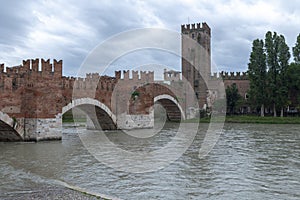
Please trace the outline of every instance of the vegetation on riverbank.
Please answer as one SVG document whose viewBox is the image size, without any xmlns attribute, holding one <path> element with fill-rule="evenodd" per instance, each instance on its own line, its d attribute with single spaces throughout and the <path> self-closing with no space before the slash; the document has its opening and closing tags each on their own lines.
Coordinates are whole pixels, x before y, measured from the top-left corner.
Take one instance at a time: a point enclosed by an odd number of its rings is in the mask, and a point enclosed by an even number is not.
<svg viewBox="0 0 300 200">
<path fill-rule="evenodd" d="M 63 118 L 62 121 L 64 123 L 75 123 L 73 118 Z M 81 123 L 86 122 L 86 119 L 84 118 L 79 118 L 81 119 L 76 119 L 77 124 L 79 122 L 83 122 Z"/>
<path fill-rule="evenodd" d="M 227 115 L 225 118 L 225 123 L 246 123 L 267 124 L 300 124 L 300 117 L 279 117 L 265 116 L 265 117 L 246 115 Z M 196 118 L 185 120 L 184 119 L 184 123 L 199 123 L 197 122 L 204 123 L 210 123 L 211 119 L 210 117 L 204 117 L 202 118 Z M 73 117 L 71 116 L 64 116 L 63 119 L 63 123 L 74 123 Z M 224 122 L 224 118 L 222 117 L 214 117 L 214 122 L 216 123 L 220 123 Z M 82 123 L 86 122 L 86 118 L 80 118 L 75 120 L 77 121 L 75 122 L 82 122 Z"/>
<path fill-rule="evenodd" d="M 239 115 L 232 115 L 230 116 L 226 116 L 225 121 L 225 123 L 247 123 L 266 124 L 300 124 L 300 117 L 261 117 L 257 116 Z M 208 117 L 204 117 L 206 118 L 198 118 L 190 119 L 183 121 L 186 123 L 198 123 L 196 122 L 204 123 L 208 123 L 210 122 L 210 118 Z M 223 122 L 223 119 L 221 118 L 216 117 L 215 119 L 214 117 L 214 122 Z"/>
<path fill-rule="evenodd" d="M 74 118 L 72 112 L 68 111 L 70 112 L 65 113 L 62 117 L 62 122 L 65 123 L 74 123 Z M 76 117 L 76 122 L 86 122 L 86 118 L 85 115 L 81 115 Z"/>
<path fill-rule="evenodd" d="M 249 60 L 247 73 L 250 87 L 245 96 L 241 96 L 238 90 L 239 83 L 234 83 L 226 88 L 227 113 L 231 114 L 256 113 L 263 116 L 272 114 L 275 118 L 279 115 L 282 117 L 288 114 L 300 113 L 300 33 L 297 37 L 295 45 L 290 53 L 290 47 L 286 44 L 285 37 L 274 32 L 268 31 L 265 36 L 265 39 L 255 39 L 252 44 L 252 49 Z M 283 121 L 289 124 L 289 120 L 284 119 L 274 119 L 275 123 Z M 273 120 L 267 119 L 258 120 L 260 121 L 273 122 Z M 291 54 L 293 57 L 294 61 L 290 62 Z M 253 122 L 253 117 L 249 119 Z"/>
</svg>

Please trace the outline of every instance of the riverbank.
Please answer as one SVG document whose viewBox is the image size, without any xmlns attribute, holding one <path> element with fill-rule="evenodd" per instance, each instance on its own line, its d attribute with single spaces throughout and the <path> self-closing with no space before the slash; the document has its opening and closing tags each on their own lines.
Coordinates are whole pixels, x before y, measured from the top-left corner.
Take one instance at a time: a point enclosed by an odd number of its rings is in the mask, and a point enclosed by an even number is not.
<svg viewBox="0 0 300 200">
<path fill-rule="evenodd" d="M 273 117 L 269 116 L 263 117 L 257 116 L 237 115 L 233 115 L 231 116 L 226 116 L 225 118 L 225 123 L 246 123 L 265 124 L 300 124 L 300 117 Z M 184 122 L 189 123 L 198 123 L 196 122 L 205 123 L 209 123 L 211 119 L 207 117 L 199 119 L 189 119 L 184 121 Z M 216 117 L 215 119 L 214 117 L 214 122 L 224 122 L 224 119 Z"/>
</svg>

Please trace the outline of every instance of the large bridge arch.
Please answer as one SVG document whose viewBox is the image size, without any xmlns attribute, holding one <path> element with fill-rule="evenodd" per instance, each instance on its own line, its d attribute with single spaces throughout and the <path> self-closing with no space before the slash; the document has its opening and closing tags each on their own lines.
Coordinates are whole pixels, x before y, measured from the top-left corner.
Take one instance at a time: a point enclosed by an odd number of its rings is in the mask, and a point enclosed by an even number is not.
<svg viewBox="0 0 300 200">
<path fill-rule="evenodd" d="M 74 108 L 78 108 L 86 114 L 88 118 L 88 120 L 91 120 L 95 129 L 110 130 L 118 129 L 117 128 L 117 121 L 116 117 L 112 112 L 106 105 L 95 99 L 89 98 L 79 98 L 81 99 L 76 99 L 72 100 L 72 102 L 62 108 L 62 115 L 71 110 Z"/>
<path fill-rule="evenodd" d="M 185 120 L 185 115 L 184 111 L 181 106 L 178 102 L 173 96 L 167 94 L 163 94 L 155 97 L 154 98 L 154 104 L 158 102 L 166 109 L 166 112 L 169 120 L 172 121 L 180 121 L 181 119 Z"/>
<path fill-rule="evenodd" d="M 15 120 L 5 113 L 4 113 L 0 111 L 0 141 L 19 141 L 24 139 L 24 128 L 20 125 L 16 119 Z"/>
</svg>

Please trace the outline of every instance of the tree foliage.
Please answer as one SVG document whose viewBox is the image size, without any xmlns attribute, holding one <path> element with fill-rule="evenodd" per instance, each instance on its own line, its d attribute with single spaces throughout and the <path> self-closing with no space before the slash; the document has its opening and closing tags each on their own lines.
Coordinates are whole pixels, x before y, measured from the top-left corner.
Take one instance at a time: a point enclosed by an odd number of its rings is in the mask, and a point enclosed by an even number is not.
<svg viewBox="0 0 300 200">
<path fill-rule="evenodd" d="M 292 48 L 293 54 L 294 59 L 295 63 L 300 64 L 300 33 L 297 37 L 296 43 L 294 47 Z"/>
<path fill-rule="evenodd" d="M 291 63 L 288 68 L 287 71 L 288 92 L 288 97 L 290 101 L 294 103 L 292 106 L 298 108 L 300 111 L 300 62 L 299 64 L 295 63 Z"/>
<path fill-rule="evenodd" d="M 300 111 L 300 33 L 297 37 L 295 45 L 292 49 L 293 52 L 294 62 L 289 65 L 287 71 L 287 79 L 289 94 L 289 98 L 295 102 L 292 106 L 297 107 Z"/>
<path fill-rule="evenodd" d="M 284 36 L 281 35 L 279 38 L 279 47 L 278 51 L 279 67 L 279 72 L 278 76 L 279 78 L 278 82 L 279 82 L 278 92 L 278 96 L 276 104 L 280 107 L 281 111 L 281 116 L 283 116 L 283 111 L 284 107 L 286 107 L 288 103 L 288 91 L 287 72 L 291 55 L 290 54 L 288 45 L 286 44 Z"/>
<path fill-rule="evenodd" d="M 231 86 L 227 86 L 226 91 L 227 108 L 227 110 L 228 110 L 230 114 L 234 114 L 235 109 L 238 101 L 241 97 L 238 91 L 238 89 L 236 85 L 237 84 L 232 84 Z"/>
<path fill-rule="evenodd" d="M 250 61 L 248 65 L 248 72 L 250 83 L 250 90 L 249 92 L 251 101 L 257 106 L 261 106 L 261 116 L 264 116 L 264 105 L 266 102 L 267 98 L 266 93 L 267 95 L 266 88 L 266 79 L 267 75 L 266 62 L 266 55 L 264 51 L 264 44 L 263 40 L 261 40 L 257 39 L 253 41 L 252 51 L 250 57 Z"/>
<path fill-rule="evenodd" d="M 268 31 L 265 36 L 265 41 L 257 39 L 253 41 L 248 67 L 248 72 L 250 83 L 250 90 L 249 92 L 251 101 L 256 107 L 260 106 L 262 115 L 263 117 L 264 107 L 267 104 L 273 111 L 275 117 L 279 109 L 281 112 L 281 116 L 283 116 L 283 111 L 291 102 L 290 97 L 299 91 L 300 75 L 298 70 L 300 70 L 300 34 L 298 35 L 295 47 L 293 47 L 293 54 L 295 62 L 294 64 L 288 64 L 291 57 L 288 46 L 283 35 L 279 35 L 275 32 Z"/>
<path fill-rule="evenodd" d="M 286 73 L 289 62 L 290 57 L 289 48 L 285 41 L 284 35 L 279 35 L 275 32 L 272 34 L 270 31 L 266 33 L 265 41 L 266 61 L 268 69 L 268 97 L 271 102 L 273 106 L 273 112 L 275 117 L 276 115 L 277 108 L 281 108 L 281 115 L 283 115 L 283 108 L 288 102 L 287 96 L 288 90 L 286 78 Z"/>
<path fill-rule="evenodd" d="M 278 94 L 278 82 L 279 76 L 278 78 L 279 71 L 278 56 L 279 42 L 279 38 L 276 32 L 275 31 L 273 35 L 270 31 L 266 33 L 265 39 L 266 61 L 268 69 L 268 98 L 273 106 L 274 117 L 275 115 L 276 117 L 276 105 Z"/>
</svg>

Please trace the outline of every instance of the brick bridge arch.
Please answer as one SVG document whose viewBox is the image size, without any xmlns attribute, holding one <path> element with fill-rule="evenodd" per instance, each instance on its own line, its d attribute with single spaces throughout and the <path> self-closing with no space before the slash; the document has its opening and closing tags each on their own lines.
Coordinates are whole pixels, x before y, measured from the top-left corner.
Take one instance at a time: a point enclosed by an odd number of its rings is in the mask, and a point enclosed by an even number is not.
<svg viewBox="0 0 300 200">
<path fill-rule="evenodd" d="M 23 140 L 24 138 L 24 131 L 23 127 L 19 124 L 17 120 L 15 120 L 5 113 L 4 113 L 0 111 L 0 141 L 16 141 Z"/>
<path fill-rule="evenodd" d="M 182 119 L 185 120 L 185 115 L 183 110 L 181 106 L 176 99 L 172 96 L 168 94 L 163 94 L 154 97 L 154 104 L 158 102 L 166 109 L 167 116 L 170 121 L 178 121 Z"/>
<path fill-rule="evenodd" d="M 136 96 L 132 95 L 132 98 L 130 99 L 129 108 L 129 113 L 134 115 L 139 114 L 150 114 L 152 108 L 155 103 L 159 103 L 163 106 L 166 111 L 167 116 L 168 120 L 173 121 L 179 121 L 185 119 L 185 113 L 177 98 L 181 96 L 178 92 L 176 88 L 173 88 L 166 84 L 153 82 L 154 83 L 149 83 L 142 85 L 134 90 L 133 94 L 138 94 Z"/>
<path fill-rule="evenodd" d="M 93 126 L 92 128 L 106 130 L 112 130 L 117 129 L 117 123 L 116 117 L 112 112 L 106 105 L 95 99 L 89 98 L 79 98 L 81 99 L 76 99 L 72 100 L 72 102 L 62 108 L 62 115 L 71 110 L 74 108 L 78 108 L 86 114 L 88 118 L 87 119 L 88 121 L 91 120 L 92 124 L 89 124 Z"/>
</svg>

